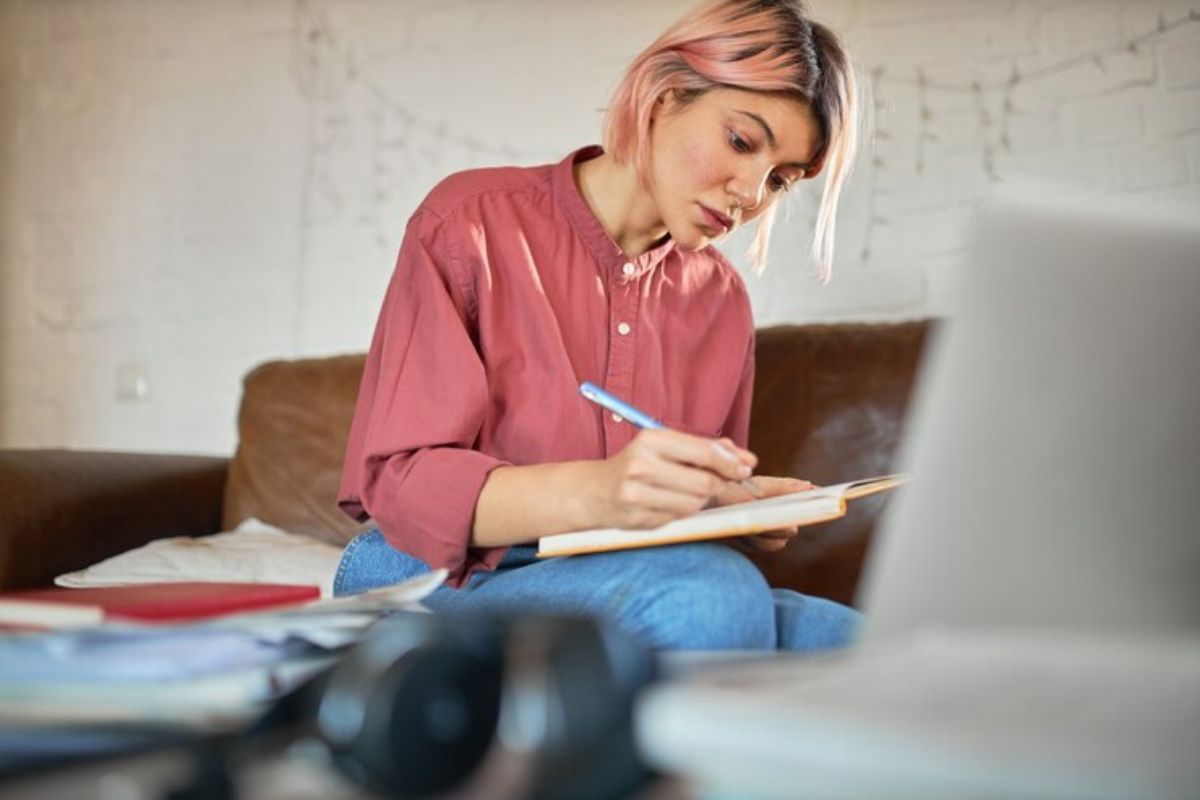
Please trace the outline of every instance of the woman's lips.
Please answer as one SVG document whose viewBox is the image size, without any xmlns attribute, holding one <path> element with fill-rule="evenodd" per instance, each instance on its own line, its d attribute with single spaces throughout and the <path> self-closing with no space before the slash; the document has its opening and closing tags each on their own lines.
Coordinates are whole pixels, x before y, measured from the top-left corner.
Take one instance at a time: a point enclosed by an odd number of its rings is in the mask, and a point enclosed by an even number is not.
<svg viewBox="0 0 1200 800">
<path fill-rule="evenodd" d="M 701 204 L 700 206 L 709 225 L 712 229 L 722 233 L 729 231 L 732 226 L 732 221 L 728 217 Z"/>
</svg>

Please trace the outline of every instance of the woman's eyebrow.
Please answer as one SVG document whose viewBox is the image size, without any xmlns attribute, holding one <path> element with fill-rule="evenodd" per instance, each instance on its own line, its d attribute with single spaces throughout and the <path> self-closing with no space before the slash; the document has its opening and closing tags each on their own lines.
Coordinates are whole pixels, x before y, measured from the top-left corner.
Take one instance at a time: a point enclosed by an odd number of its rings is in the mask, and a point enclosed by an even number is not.
<svg viewBox="0 0 1200 800">
<path fill-rule="evenodd" d="M 743 115 L 752 119 L 762 128 L 769 145 L 773 150 L 776 146 L 776 140 L 773 131 L 765 119 L 756 113 L 740 109 L 732 109 L 737 113 Z M 809 170 L 811 163 L 794 162 L 790 162 L 781 166 L 796 168 L 802 170 Z"/>
<path fill-rule="evenodd" d="M 739 109 L 732 109 L 737 113 L 753 119 L 762 129 L 772 149 L 776 146 L 776 140 L 773 132 L 771 128 L 764 118 L 755 113 Z"/>
</svg>

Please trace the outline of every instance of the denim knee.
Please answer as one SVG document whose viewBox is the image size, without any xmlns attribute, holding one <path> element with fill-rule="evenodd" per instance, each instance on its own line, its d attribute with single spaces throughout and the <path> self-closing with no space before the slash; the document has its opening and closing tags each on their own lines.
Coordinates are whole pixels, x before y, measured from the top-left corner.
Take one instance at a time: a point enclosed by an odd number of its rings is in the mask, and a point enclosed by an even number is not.
<svg viewBox="0 0 1200 800">
<path fill-rule="evenodd" d="M 626 608 L 617 610 L 617 614 L 635 625 L 652 646 L 664 649 L 726 650 L 731 649 L 775 649 L 776 629 L 771 591 L 760 571 L 744 556 L 726 545 L 713 543 L 694 543 L 640 551 L 630 559 L 624 574 Z"/>
<path fill-rule="evenodd" d="M 428 565 L 416 558 L 392 547 L 377 527 L 357 535 L 345 548 L 339 563 L 333 586 L 335 596 L 355 594 L 371 589 L 400 582 L 429 571 Z"/>
<path fill-rule="evenodd" d="M 864 624 L 864 617 L 860 612 L 852 608 L 824 598 L 804 595 L 787 589 L 773 589 L 772 593 L 775 601 L 778 644 L 779 649 L 797 652 L 812 652 L 846 647 L 856 643 Z"/>
</svg>

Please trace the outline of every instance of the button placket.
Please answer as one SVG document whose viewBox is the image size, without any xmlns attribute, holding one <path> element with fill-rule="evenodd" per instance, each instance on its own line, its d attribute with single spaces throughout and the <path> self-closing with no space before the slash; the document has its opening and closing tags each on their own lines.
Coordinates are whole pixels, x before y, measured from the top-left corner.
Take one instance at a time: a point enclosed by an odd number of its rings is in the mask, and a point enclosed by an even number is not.
<svg viewBox="0 0 1200 800">
<path fill-rule="evenodd" d="M 637 311 L 640 299 L 635 280 L 626 280 L 632 264 L 628 262 L 621 267 L 621 276 L 615 269 L 611 272 L 608 347 L 608 362 L 605 377 L 605 389 L 620 397 L 631 398 L 635 358 L 635 340 L 633 323 L 637 318 Z M 604 430 L 606 455 L 613 455 L 626 445 L 637 433 L 637 429 L 616 413 L 605 415 Z"/>
</svg>

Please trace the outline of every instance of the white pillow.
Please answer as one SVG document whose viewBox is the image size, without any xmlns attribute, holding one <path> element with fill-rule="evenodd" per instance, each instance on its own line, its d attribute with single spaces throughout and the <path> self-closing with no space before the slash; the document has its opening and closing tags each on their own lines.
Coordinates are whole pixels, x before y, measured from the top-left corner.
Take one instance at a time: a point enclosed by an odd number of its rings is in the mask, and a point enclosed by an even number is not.
<svg viewBox="0 0 1200 800">
<path fill-rule="evenodd" d="M 57 585 L 73 588 L 157 582 L 201 581 L 319 585 L 322 597 L 332 597 L 332 585 L 343 549 L 307 536 L 289 533 L 250 517 L 231 531 L 203 537 L 176 537 L 156 540 L 78 571 L 59 576 L 54 580 Z"/>
</svg>

